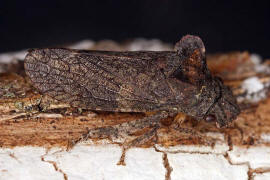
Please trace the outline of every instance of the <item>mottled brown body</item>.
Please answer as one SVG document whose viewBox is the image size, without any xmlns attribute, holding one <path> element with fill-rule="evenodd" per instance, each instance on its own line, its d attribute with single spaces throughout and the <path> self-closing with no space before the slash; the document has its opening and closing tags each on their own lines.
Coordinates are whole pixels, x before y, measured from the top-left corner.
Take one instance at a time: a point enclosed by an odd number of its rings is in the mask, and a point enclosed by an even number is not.
<svg viewBox="0 0 270 180">
<path fill-rule="evenodd" d="M 30 50 L 25 60 L 25 69 L 34 86 L 42 92 L 60 101 L 69 102 L 71 106 L 104 111 L 133 112 L 161 111 L 178 112 L 183 112 L 198 119 L 203 119 L 209 114 L 215 115 L 219 126 L 223 126 L 234 119 L 240 111 L 231 92 L 218 78 L 212 77 L 206 65 L 205 56 L 205 49 L 203 43 L 198 37 L 190 36 L 185 36 L 175 47 L 176 51 L 166 52 L 143 52 L 145 51 L 134 52 L 85 51 L 53 48 Z"/>
<path fill-rule="evenodd" d="M 220 79 L 212 76 L 206 65 L 204 44 L 199 37 L 187 35 L 180 40 L 175 46 L 175 51 L 153 52 L 146 51 L 128 52 L 90 51 L 63 49 L 65 48 L 54 48 L 36 49 L 30 50 L 25 59 L 25 69 L 27 74 L 35 87 L 41 92 L 61 101 L 69 103 L 71 106 L 95 110 L 122 112 L 144 112 L 153 111 L 157 113 L 153 116 L 116 126 L 93 129 L 89 131 L 83 139 L 90 137 L 101 137 L 113 135 L 117 136 L 122 133 L 129 133 L 144 127 L 150 127 L 153 129 L 129 144 L 139 144 L 153 136 L 155 131 L 160 125 L 160 120 L 169 116 L 173 116 L 180 112 L 182 112 L 194 117 L 199 120 L 202 119 L 209 121 L 215 120 L 218 127 L 223 127 L 236 118 L 240 111 L 235 99 L 230 89 L 224 85 Z"/>
</svg>

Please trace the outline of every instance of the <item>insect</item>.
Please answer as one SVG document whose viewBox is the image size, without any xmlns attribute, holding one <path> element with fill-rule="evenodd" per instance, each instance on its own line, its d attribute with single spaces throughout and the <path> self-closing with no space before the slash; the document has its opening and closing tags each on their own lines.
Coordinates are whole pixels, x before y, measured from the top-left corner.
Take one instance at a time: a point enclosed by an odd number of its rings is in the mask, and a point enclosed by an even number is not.
<svg viewBox="0 0 270 180">
<path fill-rule="evenodd" d="M 164 51 L 160 52 L 148 51 L 122 52 L 98 51 L 75 50 L 60 48 L 56 48 L 34 49 L 30 50 L 25 59 L 25 70 L 35 88 L 37 88 L 40 92 L 48 95 L 60 101 L 68 103 L 73 107 L 78 107 L 86 109 L 119 112 L 157 112 L 153 115 L 140 119 L 112 126 L 91 129 L 83 138 L 98 137 L 117 136 L 122 133 L 131 133 L 142 128 L 149 127 L 149 131 L 126 145 L 126 146 L 137 145 L 142 143 L 154 136 L 156 131 L 161 125 L 161 120 L 170 116 L 176 116 L 179 112 L 184 113 L 199 120 L 215 121 L 218 128 L 226 126 L 236 118 L 240 111 L 235 98 L 232 93 L 229 87 L 225 86 L 220 78 L 212 76 L 206 64 L 205 48 L 203 42 L 198 36 L 186 35 L 175 45 L 175 51 Z"/>
</svg>

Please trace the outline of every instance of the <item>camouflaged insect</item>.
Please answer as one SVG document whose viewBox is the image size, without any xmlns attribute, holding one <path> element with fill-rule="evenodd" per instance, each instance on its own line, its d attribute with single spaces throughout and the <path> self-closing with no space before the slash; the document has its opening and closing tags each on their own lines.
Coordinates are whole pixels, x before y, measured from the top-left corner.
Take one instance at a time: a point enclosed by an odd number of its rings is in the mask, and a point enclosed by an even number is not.
<svg viewBox="0 0 270 180">
<path fill-rule="evenodd" d="M 204 119 L 207 121 L 216 121 L 217 127 L 223 127 L 235 119 L 240 112 L 240 110 L 230 89 L 224 85 L 220 78 L 213 77 L 207 67 L 204 44 L 200 38 L 196 36 L 186 35 L 175 46 L 175 51 L 164 51 L 160 52 L 146 51 L 124 52 L 96 51 L 75 50 L 60 48 L 56 48 L 34 49 L 30 50 L 25 59 L 25 68 L 26 72 L 33 84 L 40 92 L 48 95 L 60 101 L 68 103 L 73 107 L 78 107 L 86 109 L 119 112 L 157 112 L 155 115 L 141 119 L 109 127 L 97 128 L 89 131 L 84 138 L 96 136 L 103 137 L 120 133 L 128 133 L 146 127 L 153 128 L 148 132 L 135 140 L 132 144 L 138 144 L 148 139 L 154 135 L 156 129 L 160 127 L 160 120 L 170 116 L 175 116 L 177 113 L 182 112 L 199 120 Z"/>
</svg>

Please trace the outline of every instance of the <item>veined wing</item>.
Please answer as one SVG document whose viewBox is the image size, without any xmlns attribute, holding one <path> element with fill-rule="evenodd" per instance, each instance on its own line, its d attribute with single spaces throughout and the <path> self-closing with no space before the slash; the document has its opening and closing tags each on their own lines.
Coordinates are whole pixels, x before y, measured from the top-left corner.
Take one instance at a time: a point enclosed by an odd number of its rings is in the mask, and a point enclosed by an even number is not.
<svg viewBox="0 0 270 180">
<path fill-rule="evenodd" d="M 42 92 L 60 101 L 69 103 L 74 107 L 79 107 L 96 110 L 130 112 L 128 111 L 136 112 L 134 111 L 142 112 L 146 111 L 159 110 L 162 106 L 170 101 L 168 95 L 172 94 L 171 90 L 168 85 L 164 75 L 157 65 L 156 60 L 161 59 L 166 60 L 173 52 L 116 52 L 94 51 L 80 51 L 64 49 L 52 49 L 41 49 L 31 50 L 26 57 L 25 62 L 25 69 L 27 74 L 30 78 L 34 86 Z"/>
</svg>

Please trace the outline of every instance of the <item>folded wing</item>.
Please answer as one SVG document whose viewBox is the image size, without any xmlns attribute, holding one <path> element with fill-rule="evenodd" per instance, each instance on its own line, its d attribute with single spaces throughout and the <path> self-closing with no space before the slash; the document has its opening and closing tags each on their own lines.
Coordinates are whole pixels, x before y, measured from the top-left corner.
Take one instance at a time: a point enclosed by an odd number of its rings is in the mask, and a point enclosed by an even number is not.
<svg viewBox="0 0 270 180">
<path fill-rule="evenodd" d="M 166 82 L 166 78 L 162 71 L 157 64 L 158 59 L 166 60 L 167 56 L 174 52 L 119 52 L 85 51 L 80 51 L 65 49 L 50 48 L 52 49 L 38 49 L 30 50 L 25 60 L 25 69 L 33 84 L 39 91 L 61 101 L 68 103 L 74 107 L 79 107 L 96 110 L 130 112 L 142 112 L 162 109 L 162 106 L 170 102 L 170 98 L 171 90 Z"/>
</svg>

